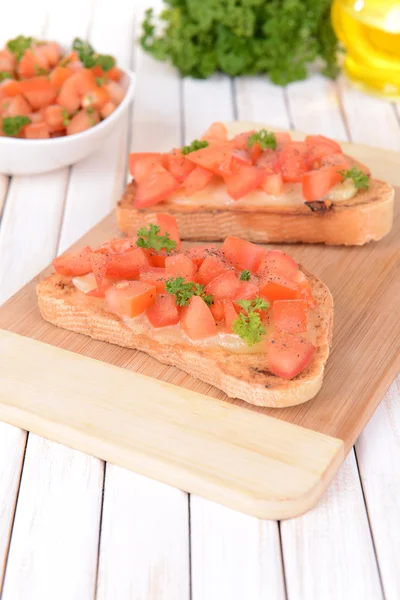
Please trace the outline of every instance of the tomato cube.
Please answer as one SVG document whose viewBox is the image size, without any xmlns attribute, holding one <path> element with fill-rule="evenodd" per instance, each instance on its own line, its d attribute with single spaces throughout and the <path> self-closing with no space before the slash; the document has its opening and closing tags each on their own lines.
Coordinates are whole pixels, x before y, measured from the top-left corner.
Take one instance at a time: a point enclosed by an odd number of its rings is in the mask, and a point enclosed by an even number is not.
<svg viewBox="0 0 400 600">
<path fill-rule="evenodd" d="M 139 153 L 133 153 L 129 154 L 128 163 L 129 161 L 129 170 L 134 179 L 139 182 L 143 180 L 155 165 L 162 164 L 162 159 L 163 155 L 158 152 L 143 152 Z"/>
<path fill-rule="evenodd" d="M 110 259 L 109 255 L 97 252 L 93 252 L 89 257 L 92 268 L 93 273 L 95 277 L 98 288 L 102 285 L 104 278 L 106 274 Z"/>
<path fill-rule="evenodd" d="M 197 280 L 201 285 L 206 285 L 216 277 L 225 271 L 230 270 L 230 268 L 225 258 L 222 254 L 214 253 L 216 254 L 210 254 L 205 258 L 200 267 L 197 276 Z"/>
<path fill-rule="evenodd" d="M 198 165 L 194 169 L 186 178 L 184 182 L 184 192 L 185 196 L 189 197 L 202 190 L 206 187 L 213 177 L 215 173 Z"/>
<path fill-rule="evenodd" d="M 329 191 L 332 187 L 344 179 L 340 172 L 342 169 L 346 169 L 346 164 L 336 166 L 324 167 L 317 170 L 314 170 L 304 173 L 302 180 L 302 193 L 306 201 L 314 201 L 321 200 Z"/>
<path fill-rule="evenodd" d="M 31 79 L 27 79 L 20 82 L 22 93 L 34 110 L 42 108 L 52 103 L 55 99 L 57 94 L 57 90 L 48 79 L 46 76 L 38 76 Z"/>
<path fill-rule="evenodd" d="M 232 301 L 230 300 L 224 300 L 223 302 L 224 318 L 226 327 L 229 332 L 232 332 L 232 325 L 234 321 L 238 318 L 238 314 Z"/>
<path fill-rule="evenodd" d="M 245 299 L 247 300 L 254 299 L 259 293 L 259 287 L 249 281 L 241 281 L 239 289 L 235 295 L 235 300 L 241 300 Z"/>
<path fill-rule="evenodd" d="M 303 299 L 297 299 L 295 300 L 280 300 L 273 302 L 272 311 L 271 310 L 272 316 L 275 326 L 278 331 L 283 331 L 289 333 L 301 333 L 307 330 L 307 301 Z"/>
<path fill-rule="evenodd" d="M 232 152 L 232 147 L 229 142 L 217 141 L 212 143 L 207 147 L 197 150 L 186 155 L 191 162 L 217 174 L 221 164 L 231 160 Z"/>
<path fill-rule="evenodd" d="M 296 283 L 284 276 L 279 274 L 271 274 L 260 286 L 260 294 L 266 297 L 270 301 L 281 300 L 300 299 L 300 292 Z"/>
<path fill-rule="evenodd" d="M 56 272 L 62 275 L 70 277 L 84 275 L 92 271 L 90 256 L 92 254 L 92 250 L 90 246 L 86 246 L 81 248 L 67 252 L 53 260 L 52 264 Z"/>
<path fill-rule="evenodd" d="M 187 281 L 194 281 L 197 270 L 196 264 L 186 255 L 181 253 L 172 256 L 168 256 L 165 261 L 166 274 L 169 278 L 173 278 L 182 277 Z"/>
<path fill-rule="evenodd" d="M 237 200 L 243 197 L 261 185 L 264 180 L 266 175 L 265 170 L 255 166 L 243 165 L 241 166 L 235 166 L 230 173 L 224 173 L 223 178 L 226 185 L 228 194 L 234 199 Z"/>
<path fill-rule="evenodd" d="M 214 317 L 215 321 L 220 321 L 224 318 L 224 314 L 223 301 L 219 300 L 217 300 L 213 302 L 213 303 L 210 307 L 210 309 Z"/>
<path fill-rule="evenodd" d="M 175 297 L 169 294 L 162 294 L 157 296 L 155 303 L 151 307 L 147 309 L 146 315 L 152 326 L 156 328 L 175 325 L 180 321 L 180 314 L 176 302 Z"/>
<path fill-rule="evenodd" d="M 210 140 L 208 141 L 220 140 L 222 141 L 227 140 L 228 134 L 227 128 L 223 123 L 219 122 L 214 122 L 204 133 L 201 139 Z"/>
<path fill-rule="evenodd" d="M 192 247 L 193 248 L 188 248 L 184 250 L 185 255 L 188 256 L 196 263 L 197 267 L 200 267 L 204 260 L 210 253 L 214 254 L 218 252 L 217 246 L 213 244 L 208 244 L 208 245 Z"/>
<path fill-rule="evenodd" d="M 180 323 L 181 327 L 190 339 L 200 339 L 210 337 L 217 334 L 217 327 L 211 310 L 200 296 L 192 296 L 187 307 L 182 310 Z"/>
<path fill-rule="evenodd" d="M 240 282 L 237 277 L 233 270 L 224 272 L 212 280 L 205 288 L 205 293 L 212 295 L 214 300 L 221 300 L 229 298 L 234 298 L 240 287 Z"/>
<path fill-rule="evenodd" d="M 166 199 L 171 194 L 178 189 L 179 189 L 180 185 L 172 175 L 160 164 L 155 164 L 146 175 L 145 178 L 138 182 L 134 199 L 134 206 L 137 208 L 142 208 L 154 205 Z"/>
<path fill-rule="evenodd" d="M 275 335 L 272 339 L 268 340 L 266 353 L 268 370 L 274 374 L 284 379 L 291 379 L 303 371 L 310 362 L 315 352 L 315 348 L 312 343 L 298 336 L 283 333 Z"/>
<path fill-rule="evenodd" d="M 160 228 L 160 234 L 164 236 L 167 232 L 171 240 L 175 241 L 176 245 L 176 250 L 179 250 L 181 246 L 181 242 L 179 234 L 178 227 L 175 217 L 167 213 L 156 213 L 156 217 L 157 223 Z"/>
<path fill-rule="evenodd" d="M 272 173 L 267 175 L 262 183 L 261 182 L 260 188 L 268 194 L 270 195 L 277 196 L 281 195 L 283 192 L 283 181 L 281 173 Z"/>
<path fill-rule="evenodd" d="M 279 250 L 270 250 L 265 253 L 258 267 L 257 274 L 262 277 L 270 273 L 280 273 L 290 279 L 294 279 L 298 270 L 298 265 L 291 256 Z"/>
<path fill-rule="evenodd" d="M 152 266 L 150 258 L 143 248 L 136 248 L 122 254 L 109 254 L 109 263 L 107 269 L 107 276 L 116 279 L 132 279 L 137 277 L 140 271 Z"/>
<path fill-rule="evenodd" d="M 105 293 L 105 299 L 106 303 L 112 312 L 122 317 L 127 317 L 132 318 L 144 312 L 156 302 L 156 287 L 139 281 L 121 281 L 116 283 L 109 289 Z"/>
<path fill-rule="evenodd" d="M 166 280 L 170 278 L 166 273 L 166 269 L 157 267 L 150 267 L 140 272 L 139 279 L 141 281 L 155 286 L 158 293 L 165 293 L 166 291 L 165 284 Z"/>
<path fill-rule="evenodd" d="M 265 249 L 257 245 L 242 239 L 228 236 L 221 247 L 221 250 L 229 261 L 238 269 L 242 270 L 243 269 L 256 272 L 262 259 L 266 252 Z"/>
<path fill-rule="evenodd" d="M 195 165 L 183 155 L 180 149 L 175 149 L 166 156 L 167 164 L 167 169 L 171 174 L 179 183 L 183 183 L 190 173 L 195 169 Z"/>
</svg>

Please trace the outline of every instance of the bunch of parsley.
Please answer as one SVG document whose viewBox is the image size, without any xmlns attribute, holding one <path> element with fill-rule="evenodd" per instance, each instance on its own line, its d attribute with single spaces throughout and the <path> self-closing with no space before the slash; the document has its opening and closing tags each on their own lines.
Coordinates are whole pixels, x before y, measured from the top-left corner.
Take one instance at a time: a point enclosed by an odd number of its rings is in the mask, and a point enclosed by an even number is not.
<svg viewBox="0 0 400 600">
<path fill-rule="evenodd" d="M 167 7 L 160 15 L 160 28 L 151 8 L 147 11 L 142 26 L 141 46 L 157 59 L 170 60 L 183 76 L 206 78 L 218 70 L 233 76 L 266 73 L 273 82 L 281 85 L 306 78 L 308 65 L 318 59 L 323 73 L 331 77 L 337 74 L 336 54 L 338 43 L 330 21 L 330 0 L 165 0 Z"/>
</svg>

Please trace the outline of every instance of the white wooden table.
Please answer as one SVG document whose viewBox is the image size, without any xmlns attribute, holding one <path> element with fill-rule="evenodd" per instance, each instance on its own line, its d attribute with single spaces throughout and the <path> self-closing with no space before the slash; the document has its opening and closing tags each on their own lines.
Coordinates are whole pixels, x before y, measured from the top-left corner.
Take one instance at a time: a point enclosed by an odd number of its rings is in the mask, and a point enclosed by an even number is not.
<svg viewBox="0 0 400 600">
<path fill-rule="evenodd" d="M 188 600 L 375 600 L 400 598 L 400 380 L 394 383 L 318 507 L 302 517 L 280 523 L 257 520 L 109 464 L 0 422 L 0 586 L 3 600 Z M 7 2 L 6 18 L 0 21 L 0 43 L 20 33 L 53 38 L 67 44 L 77 35 L 88 38 L 97 49 L 114 54 L 122 66 L 133 68 L 137 74 L 137 91 L 130 116 L 97 154 L 71 168 L 37 177 L 0 177 L 0 304 L 113 208 L 124 187 L 128 150 L 165 150 L 196 138 L 213 120 L 245 119 L 400 150 L 400 108 L 359 94 L 340 80 L 337 84 L 318 76 L 282 89 L 261 78 L 230 79 L 221 75 L 206 81 L 181 80 L 174 70 L 147 57 L 135 43 L 144 9 L 152 0 L 72 0 L 66 5 L 52 0 Z"/>
</svg>

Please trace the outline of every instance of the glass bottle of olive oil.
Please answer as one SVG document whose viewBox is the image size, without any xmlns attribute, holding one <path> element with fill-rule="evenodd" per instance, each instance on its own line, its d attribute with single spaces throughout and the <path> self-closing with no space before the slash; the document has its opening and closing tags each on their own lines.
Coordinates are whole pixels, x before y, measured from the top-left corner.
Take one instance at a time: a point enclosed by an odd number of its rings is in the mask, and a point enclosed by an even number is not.
<svg viewBox="0 0 400 600">
<path fill-rule="evenodd" d="M 393 100 L 400 100 L 400 0 L 334 0 L 332 7 L 332 23 L 338 37 L 345 47 L 346 52 L 345 57 L 344 68 L 347 75 L 357 86 L 366 91 Z"/>
</svg>

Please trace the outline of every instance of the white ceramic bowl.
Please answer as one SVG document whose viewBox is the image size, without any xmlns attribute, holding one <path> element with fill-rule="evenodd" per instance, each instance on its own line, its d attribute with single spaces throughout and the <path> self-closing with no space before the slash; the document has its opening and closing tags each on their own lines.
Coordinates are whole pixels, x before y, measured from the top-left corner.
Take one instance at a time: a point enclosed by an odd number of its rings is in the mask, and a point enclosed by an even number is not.
<svg viewBox="0 0 400 600">
<path fill-rule="evenodd" d="M 96 151 L 110 134 L 126 112 L 133 98 L 135 83 L 135 74 L 124 69 L 120 84 L 127 90 L 124 99 L 111 115 L 90 129 L 77 134 L 56 138 L 31 140 L 0 137 L 0 173 L 12 175 L 29 175 L 52 171 L 78 162 Z"/>
</svg>

